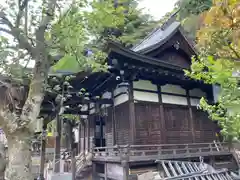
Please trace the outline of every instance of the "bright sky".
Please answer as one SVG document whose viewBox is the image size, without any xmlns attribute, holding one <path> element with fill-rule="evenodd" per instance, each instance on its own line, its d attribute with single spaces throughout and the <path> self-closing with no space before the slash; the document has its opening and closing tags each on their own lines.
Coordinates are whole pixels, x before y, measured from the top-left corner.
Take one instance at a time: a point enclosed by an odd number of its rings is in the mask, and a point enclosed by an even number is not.
<svg viewBox="0 0 240 180">
<path fill-rule="evenodd" d="M 141 4 L 140 2 L 140 7 L 142 8 L 146 8 L 146 9 L 154 18 L 159 19 L 163 16 L 166 15 L 164 14 L 170 11 L 174 8 L 174 4 L 178 1 L 176 0 L 142 0 Z"/>
</svg>

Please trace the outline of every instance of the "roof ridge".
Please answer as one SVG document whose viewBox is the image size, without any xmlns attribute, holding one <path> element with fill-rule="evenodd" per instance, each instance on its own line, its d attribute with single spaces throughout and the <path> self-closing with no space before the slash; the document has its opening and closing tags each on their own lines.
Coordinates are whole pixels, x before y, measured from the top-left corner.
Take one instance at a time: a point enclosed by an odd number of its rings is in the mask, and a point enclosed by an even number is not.
<svg viewBox="0 0 240 180">
<path fill-rule="evenodd" d="M 154 33 L 159 30 L 164 31 L 162 30 L 166 30 L 164 29 L 169 26 L 169 21 L 173 19 L 172 18 L 176 16 L 176 15 L 180 10 L 181 9 L 177 9 L 174 13 L 172 13 L 170 17 L 161 25 L 155 28 L 144 38 L 137 44 L 132 47 L 131 49 L 134 49 L 141 45 L 143 42 L 151 38 Z M 173 23 L 172 21 L 171 25 Z"/>
</svg>

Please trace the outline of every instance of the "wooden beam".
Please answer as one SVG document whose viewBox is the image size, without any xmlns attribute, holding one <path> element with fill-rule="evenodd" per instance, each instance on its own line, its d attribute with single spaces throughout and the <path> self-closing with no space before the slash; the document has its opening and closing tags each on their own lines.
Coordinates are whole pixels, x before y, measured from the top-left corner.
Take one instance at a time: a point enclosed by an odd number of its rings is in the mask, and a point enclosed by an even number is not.
<svg viewBox="0 0 240 180">
<path fill-rule="evenodd" d="M 130 140 L 131 144 L 135 144 L 136 136 L 136 125 L 135 110 L 134 100 L 133 87 L 133 82 L 134 81 L 130 80 L 129 85 L 129 114 L 130 130 Z"/>
<path fill-rule="evenodd" d="M 194 144 L 196 142 L 196 138 L 195 135 L 196 137 L 195 132 L 194 121 L 192 108 L 190 98 L 189 89 L 186 89 L 187 101 L 189 112 L 190 121 L 190 125 L 192 136 L 192 140 Z"/>
<path fill-rule="evenodd" d="M 64 110 L 64 114 L 68 114 L 79 115 L 89 115 L 89 111 L 81 111 L 80 109 L 76 109 L 71 108 Z M 54 110 L 50 109 L 42 109 L 40 112 L 40 114 L 50 114 L 54 112 Z"/>
<path fill-rule="evenodd" d="M 113 104 L 113 100 L 111 99 L 91 99 L 89 100 L 77 97 L 74 97 L 64 103 L 64 105 L 69 105 L 84 104 L 94 103 L 103 104 Z"/>
</svg>

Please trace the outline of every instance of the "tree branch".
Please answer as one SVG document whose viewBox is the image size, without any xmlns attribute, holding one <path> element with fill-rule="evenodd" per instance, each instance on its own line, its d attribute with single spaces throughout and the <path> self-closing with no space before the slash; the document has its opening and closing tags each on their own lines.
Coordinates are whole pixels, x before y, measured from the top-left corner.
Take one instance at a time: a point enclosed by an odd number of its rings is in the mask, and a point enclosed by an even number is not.
<svg viewBox="0 0 240 180">
<path fill-rule="evenodd" d="M 2 11 L 0 13 L 0 21 L 4 22 L 2 23 L 6 25 L 7 25 L 10 30 L 4 28 L 0 28 L 0 31 L 5 32 L 11 35 L 18 40 L 19 44 L 19 47 L 23 49 L 25 49 L 30 53 L 33 58 L 35 57 L 35 54 L 34 49 L 28 41 L 27 37 L 24 36 L 24 32 L 22 32 L 22 30 L 17 27 L 14 27 L 7 17 L 6 18 L 6 14 Z"/>
<path fill-rule="evenodd" d="M 5 13 L 2 11 L 0 13 L 0 18 L 3 24 L 7 25 L 9 28 L 13 28 L 13 26 L 9 19 L 7 18 Z"/>
<path fill-rule="evenodd" d="M 41 21 L 39 26 L 36 32 L 37 37 L 38 35 L 37 40 L 38 38 L 38 37 L 42 39 L 43 37 L 44 39 L 44 34 L 46 29 L 50 22 L 53 18 L 54 16 L 54 12 L 57 4 L 57 0 L 49 0 L 48 2 L 46 14 L 45 15 L 42 19 L 42 21 Z"/>
<path fill-rule="evenodd" d="M 49 51 L 47 46 L 46 45 L 45 40 L 45 36 L 44 36 L 48 25 L 51 21 L 53 19 L 56 6 L 57 2 L 57 0 L 48 0 L 47 7 L 47 11 L 45 15 L 42 19 L 38 28 L 36 31 L 36 46 L 34 49 L 36 50 L 35 65 L 33 71 L 33 75 L 30 86 L 29 87 L 29 91 L 26 102 L 25 103 L 22 110 L 21 119 L 21 123 L 29 127 L 30 131 L 31 129 L 31 124 L 32 124 L 36 121 L 40 111 L 41 104 L 43 100 L 46 86 L 46 82 L 48 74 L 49 64 Z"/>
<path fill-rule="evenodd" d="M 16 26 L 18 28 L 20 24 L 20 21 L 23 16 L 24 12 L 24 9 L 27 7 L 29 0 L 23 0 L 23 1 L 21 4 L 19 1 L 19 12 L 18 12 L 15 24 L 15 28 Z"/>
</svg>

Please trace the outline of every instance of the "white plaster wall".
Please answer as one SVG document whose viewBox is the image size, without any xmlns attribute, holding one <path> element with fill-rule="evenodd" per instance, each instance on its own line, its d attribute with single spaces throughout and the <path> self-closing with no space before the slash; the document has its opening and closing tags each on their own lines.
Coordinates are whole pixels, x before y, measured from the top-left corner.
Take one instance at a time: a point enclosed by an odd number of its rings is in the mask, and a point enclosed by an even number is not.
<svg viewBox="0 0 240 180">
<path fill-rule="evenodd" d="M 89 114 L 94 114 L 95 112 L 95 108 L 91 109 L 90 108 Z"/>
<path fill-rule="evenodd" d="M 85 104 L 81 107 L 81 111 L 87 111 L 88 110 L 88 106 L 89 105 Z M 87 118 L 89 116 L 85 115 L 82 115 L 79 117 L 83 118 Z"/>
<path fill-rule="evenodd" d="M 128 92 L 128 87 L 117 87 L 114 91 L 114 96 L 118 95 L 119 94 L 125 92 L 123 93 Z"/>
<path fill-rule="evenodd" d="M 206 97 L 206 93 L 201 90 L 202 89 L 195 88 L 189 91 L 189 95 L 192 96 L 201 97 L 199 98 L 203 97 Z"/>
<path fill-rule="evenodd" d="M 95 107 L 94 109 L 95 105 L 94 103 L 90 103 L 90 105 L 89 109 L 90 107 L 89 114 L 94 114 L 95 112 Z"/>
<path fill-rule="evenodd" d="M 134 96 L 134 100 L 144 101 L 155 102 L 159 102 L 158 95 L 157 93 L 152 93 L 139 91 L 135 91 L 133 92 Z"/>
<path fill-rule="evenodd" d="M 171 93 L 175 94 L 186 95 L 186 90 L 181 87 L 181 86 L 169 84 L 165 84 L 167 85 L 161 86 L 161 90 L 162 92 Z"/>
<path fill-rule="evenodd" d="M 128 89 L 128 87 L 126 86 L 122 86 L 124 87 L 117 87 L 114 91 L 114 98 L 115 96 L 114 101 L 114 106 L 116 106 L 125 102 L 129 100 Z M 124 94 L 118 95 L 121 93 L 126 93 Z M 116 96 L 118 97 L 115 97 Z"/>
<path fill-rule="evenodd" d="M 157 85 L 151 83 L 153 82 L 145 80 L 140 80 L 138 81 L 134 81 L 133 84 L 133 88 L 147 90 L 157 91 Z"/>
<path fill-rule="evenodd" d="M 185 97 L 177 96 L 162 94 L 162 102 L 164 103 L 173 104 L 184 105 L 188 105 L 187 100 L 187 98 Z"/>
<path fill-rule="evenodd" d="M 194 98 L 190 98 L 190 102 L 191 106 L 198 106 L 200 102 L 200 99 Z"/>
<path fill-rule="evenodd" d="M 103 92 L 102 98 L 107 99 L 111 99 L 112 93 L 110 92 L 105 92 L 104 94 Z"/>
<path fill-rule="evenodd" d="M 129 100 L 129 98 L 128 94 L 124 94 L 120 95 L 115 98 L 114 99 L 114 106 L 116 106 L 125 102 Z"/>
<path fill-rule="evenodd" d="M 79 141 L 79 131 L 78 127 L 74 127 L 76 128 L 73 128 L 73 132 L 75 137 L 75 143 L 78 143 Z"/>
</svg>

